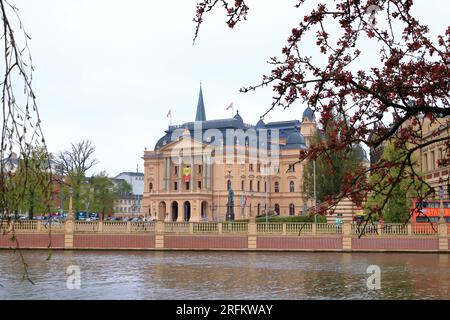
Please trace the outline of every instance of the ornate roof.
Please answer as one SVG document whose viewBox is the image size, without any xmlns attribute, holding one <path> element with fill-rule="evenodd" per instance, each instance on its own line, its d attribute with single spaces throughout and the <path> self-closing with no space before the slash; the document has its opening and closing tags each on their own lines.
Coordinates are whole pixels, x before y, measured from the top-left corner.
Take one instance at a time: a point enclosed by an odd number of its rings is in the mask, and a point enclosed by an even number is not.
<svg viewBox="0 0 450 320">
<path fill-rule="evenodd" d="M 311 122 L 315 120 L 314 112 L 308 105 L 307 108 L 304 110 L 302 118 L 302 121 L 305 121 L 305 119 Z"/>
<path fill-rule="evenodd" d="M 206 121 L 206 116 L 204 103 L 203 99 L 202 88 L 200 83 L 200 88 L 198 101 L 196 115 L 195 121 Z"/>
</svg>

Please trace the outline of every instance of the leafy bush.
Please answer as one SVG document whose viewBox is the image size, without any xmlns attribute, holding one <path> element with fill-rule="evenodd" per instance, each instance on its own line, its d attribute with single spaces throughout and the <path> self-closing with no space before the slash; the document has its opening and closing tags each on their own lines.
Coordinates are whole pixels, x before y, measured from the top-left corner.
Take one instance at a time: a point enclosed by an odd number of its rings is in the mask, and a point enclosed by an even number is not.
<svg viewBox="0 0 450 320">
<path fill-rule="evenodd" d="M 269 215 L 268 218 L 268 222 L 314 222 L 314 217 L 313 215 L 309 216 L 287 216 Z M 316 219 L 317 223 L 326 223 L 326 217 L 318 214 Z M 256 222 L 265 222 L 266 220 L 266 216 L 260 216 L 256 218 Z"/>
</svg>

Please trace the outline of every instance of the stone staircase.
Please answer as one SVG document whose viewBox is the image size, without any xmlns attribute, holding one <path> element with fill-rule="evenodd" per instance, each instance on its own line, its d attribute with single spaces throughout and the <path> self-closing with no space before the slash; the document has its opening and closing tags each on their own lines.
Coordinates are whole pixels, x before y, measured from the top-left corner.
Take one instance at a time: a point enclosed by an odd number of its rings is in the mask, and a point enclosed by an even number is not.
<svg viewBox="0 0 450 320">
<path fill-rule="evenodd" d="M 343 222 L 352 222 L 354 214 L 357 209 L 357 207 L 351 200 L 347 198 L 343 198 L 338 204 L 333 214 L 331 215 L 327 215 L 327 223 L 335 223 L 337 218 L 339 219 Z"/>
</svg>

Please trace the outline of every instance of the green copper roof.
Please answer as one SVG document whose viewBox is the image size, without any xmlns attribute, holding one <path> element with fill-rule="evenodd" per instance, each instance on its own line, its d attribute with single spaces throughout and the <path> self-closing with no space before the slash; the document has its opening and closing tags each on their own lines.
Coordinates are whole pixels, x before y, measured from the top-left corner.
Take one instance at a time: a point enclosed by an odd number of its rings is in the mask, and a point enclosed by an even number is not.
<svg viewBox="0 0 450 320">
<path fill-rule="evenodd" d="M 199 98 L 198 101 L 197 108 L 195 121 L 206 121 L 206 116 L 204 104 L 202 90 L 201 84 L 200 86 Z"/>
</svg>

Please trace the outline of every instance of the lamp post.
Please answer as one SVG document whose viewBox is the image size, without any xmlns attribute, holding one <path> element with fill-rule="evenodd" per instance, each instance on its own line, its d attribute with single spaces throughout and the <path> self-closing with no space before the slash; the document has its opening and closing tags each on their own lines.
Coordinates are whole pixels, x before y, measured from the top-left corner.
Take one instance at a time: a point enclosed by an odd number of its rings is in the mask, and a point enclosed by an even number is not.
<svg viewBox="0 0 450 320">
<path fill-rule="evenodd" d="M 69 206 L 68 211 L 67 220 L 72 221 L 74 220 L 72 205 L 73 206 L 72 200 L 73 190 L 71 187 L 69 190 Z"/>
<path fill-rule="evenodd" d="M 249 217 L 252 218 L 252 203 L 253 197 L 255 193 L 255 191 L 254 190 L 250 190 L 250 210 Z"/>
<path fill-rule="evenodd" d="M 268 176 L 269 172 L 266 172 L 265 181 L 266 179 L 265 184 L 266 198 L 265 209 L 266 221 L 266 225 L 268 222 L 268 191 L 270 186 L 269 185 Z"/>
<path fill-rule="evenodd" d="M 317 203 L 316 186 L 316 159 L 314 159 L 313 164 L 313 185 L 314 209 L 314 223 L 317 223 L 317 216 L 316 211 Z"/>
<path fill-rule="evenodd" d="M 443 199 L 444 197 L 444 190 L 443 186 L 441 186 L 439 187 L 440 205 L 440 216 L 439 223 L 443 224 L 447 223 L 445 222 L 444 213 Z"/>
<path fill-rule="evenodd" d="M 60 219 L 64 218 L 63 217 L 63 188 L 64 184 L 63 171 L 63 167 L 64 166 L 60 165 L 61 172 L 60 181 Z"/>
<path fill-rule="evenodd" d="M 212 220 L 215 221 L 216 221 L 216 217 L 215 212 L 217 209 L 217 204 L 213 203 L 210 205 L 210 209 L 212 214 Z"/>
</svg>

